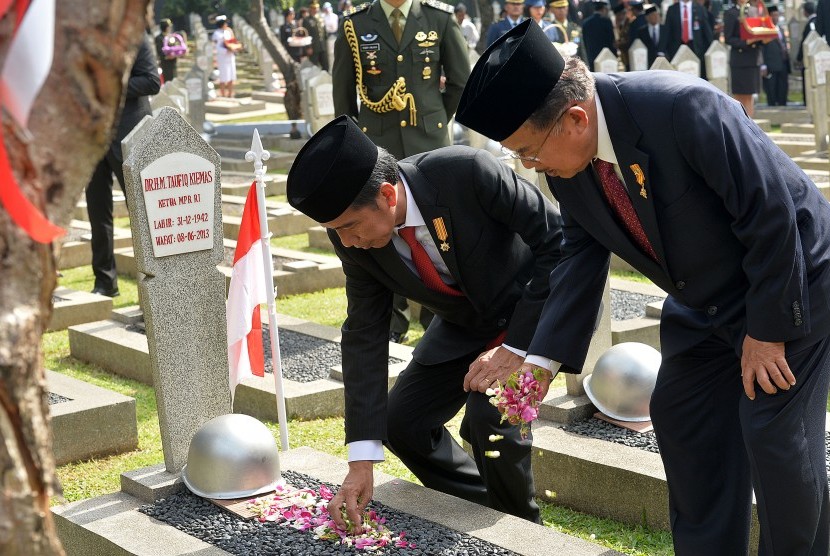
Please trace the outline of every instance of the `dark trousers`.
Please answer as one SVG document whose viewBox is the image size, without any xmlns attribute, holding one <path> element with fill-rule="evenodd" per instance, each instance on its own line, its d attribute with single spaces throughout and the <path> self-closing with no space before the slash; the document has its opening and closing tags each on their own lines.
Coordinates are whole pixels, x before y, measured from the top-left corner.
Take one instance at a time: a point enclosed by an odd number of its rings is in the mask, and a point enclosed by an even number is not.
<svg viewBox="0 0 830 556">
<path fill-rule="evenodd" d="M 539 523 L 539 509 L 534 499 L 534 485 L 531 467 L 532 434 L 522 441 L 518 427 L 500 422 L 500 414 L 488 401 L 488 396 L 477 392 L 469 393 L 463 391 L 463 378 L 470 364 L 479 352 L 436 366 L 426 366 L 412 361 L 398 378 L 388 397 L 388 448 L 428 487 Z M 455 441 L 444 426 L 466 404 L 465 414 L 461 426 L 461 437 L 472 445 L 473 458 Z M 499 457 L 493 458 L 484 455 L 485 451 L 499 451 Z M 488 439 L 489 435 L 503 435 L 504 439 L 492 442 Z"/>
<path fill-rule="evenodd" d="M 762 80 L 767 98 L 767 102 L 769 106 L 786 106 L 788 93 L 788 73 L 784 70 L 780 71 L 770 72 L 768 76 Z"/>
<path fill-rule="evenodd" d="M 828 555 L 830 530 L 827 473 L 825 463 L 825 413 L 830 375 L 830 342 L 827 338 L 809 346 L 787 350 L 786 359 L 798 382 L 789 391 L 768 395 L 756 384 L 756 400 L 750 401 L 743 392 L 739 357 L 726 339 L 713 336 L 688 351 L 662 362 L 651 404 L 651 414 L 669 485 L 670 518 L 676 555 L 734 556 L 747 553 L 753 489 L 756 497 L 761 536 L 758 555 Z"/>
<path fill-rule="evenodd" d="M 91 227 L 92 266 L 95 278 L 95 288 L 102 288 L 106 290 L 112 290 L 118 288 L 113 241 L 113 219 L 112 174 L 115 173 L 120 187 L 124 192 L 124 181 L 120 143 L 113 143 L 105 156 L 96 167 L 85 192 L 88 215 Z"/>
</svg>

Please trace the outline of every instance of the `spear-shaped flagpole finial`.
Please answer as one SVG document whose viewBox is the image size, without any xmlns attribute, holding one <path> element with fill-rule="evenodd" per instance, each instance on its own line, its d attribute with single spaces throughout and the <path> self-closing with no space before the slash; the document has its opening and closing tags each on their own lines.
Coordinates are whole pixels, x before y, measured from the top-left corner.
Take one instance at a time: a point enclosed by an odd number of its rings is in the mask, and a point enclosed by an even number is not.
<svg viewBox="0 0 830 556">
<path fill-rule="evenodd" d="M 263 148 L 258 130 L 255 127 L 253 134 L 251 148 L 251 150 L 246 153 L 245 157 L 246 161 L 254 163 L 255 171 L 255 176 L 258 182 L 262 180 L 262 174 L 267 170 L 262 164 L 270 158 L 270 152 Z"/>
</svg>

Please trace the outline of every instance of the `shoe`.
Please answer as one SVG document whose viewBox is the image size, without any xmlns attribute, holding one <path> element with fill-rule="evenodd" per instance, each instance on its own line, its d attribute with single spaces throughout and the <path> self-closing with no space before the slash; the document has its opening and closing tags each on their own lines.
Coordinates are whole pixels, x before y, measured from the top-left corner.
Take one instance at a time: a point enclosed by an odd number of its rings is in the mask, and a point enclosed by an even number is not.
<svg viewBox="0 0 830 556">
<path fill-rule="evenodd" d="M 409 337 L 407 333 L 402 334 L 397 332 L 389 332 L 389 341 L 395 343 L 402 344 L 408 341 Z"/>
<path fill-rule="evenodd" d="M 106 296 L 112 298 L 117 297 L 121 294 L 120 293 L 117 287 L 109 290 L 99 287 L 95 287 L 90 293 L 95 294 Z"/>
</svg>

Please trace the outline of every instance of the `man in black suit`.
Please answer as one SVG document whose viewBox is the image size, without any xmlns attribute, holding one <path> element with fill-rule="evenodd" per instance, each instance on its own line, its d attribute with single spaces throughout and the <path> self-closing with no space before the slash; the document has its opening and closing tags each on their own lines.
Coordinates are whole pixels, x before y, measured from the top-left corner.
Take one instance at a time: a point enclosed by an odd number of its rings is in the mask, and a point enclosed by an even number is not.
<svg viewBox="0 0 830 556">
<path fill-rule="evenodd" d="M 700 59 L 701 77 L 706 78 L 705 71 L 704 55 L 713 40 L 713 33 L 706 10 L 699 4 L 691 0 L 681 0 L 668 7 L 665 22 L 667 34 L 667 57 L 670 62 L 682 44 L 686 44 L 696 55 Z"/>
<path fill-rule="evenodd" d="M 814 4 L 815 22 L 815 30 L 830 44 L 830 17 L 830 0 L 818 0 L 818 2 Z"/>
<path fill-rule="evenodd" d="M 803 171 L 747 117 L 740 104 L 701 79 L 676 72 L 591 73 L 573 56 L 566 61 L 533 27 L 519 26 L 485 52 L 473 70 L 459 105 L 458 121 L 512 150 L 525 166 L 547 174 L 548 185 L 559 202 L 563 217 L 562 261 L 551 274 L 551 292 L 523 367 L 578 372 L 583 366 L 613 251 L 667 292 L 660 325 L 662 361 L 649 409 L 667 476 L 673 538 L 677 555 L 747 555 L 753 490 L 760 524 L 760 555 L 827 555 L 830 550 L 830 503 L 826 470 L 825 425 L 830 369 L 830 205 Z M 512 110 L 495 110 L 507 91 L 512 95 Z M 524 83 L 517 97 L 515 82 Z"/>
<path fill-rule="evenodd" d="M 761 66 L 762 82 L 767 98 L 768 106 L 786 106 L 788 93 L 788 77 L 790 69 L 788 49 L 786 36 L 778 24 L 778 6 L 769 6 L 768 12 L 778 31 L 778 38 L 762 45 L 763 65 Z"/>
<path fill-rule="evenodd" d="M 801 72 L 802 92 L 803 104 L 806 105 L 806 88 L 805 71 L 803 63 L 804 59 L 804 43 L 810 32 L 817 31 L 817 23 L 816 6 L 814 2 L 807 1 L 802 4 L 802 10 L 807 19 L 803 28 L 798 52 L 796 58 L 796 62 Z"/>
<path fill-rule="evenodd" d="M 106 154 L 96 167 L 85 192 L 91 232 L 92 266 L 95 278 L 93 293 L 114 297 L 119 295 L 113 243 L 113 217 L 112 174 L 115 173 L 120 187 L 124 191 L 123 158 L 121 148 L 121 142 L 144 116 L 152 114 L 148 96 L 156 94 L 160 91 L 160 80 L 156 62 L 149 39 L 145 35 L 145 40 L 141 43 L 128 79 L 126 98 L 116 133 Z"/>
<path fill-rule="evenodd" d="M 608 16 L 609 10 L 608 2 L 604 0 L 593 1 L 594 13 L 583 22 L 583 33 L 582 37 L 587 58 L 587 63 L 589 68 L 593 68 L 594 61 L 602 49 L 608 47 L 616 56 L 617 50 L 615 45 L 613 25 Z"/>
<path fill-rule="evenodd" d="M 666 27 L 662 24 L 659 9 L 656 4 L 650 4 L 646 6 L 644 11 L 647 24 L 639 29 L 637 36 L 644 44 L 648 50 L 648 64 L 650 68 L 658 56 L 665 56 L 667 47 L 667 38 Z"/>
<path fill-rule="evenodd" d="M 560 214 L 540 191 L 486 152 L 461 146 L 446 147 L 397 161 L 385 150 L 375 146 L 350 118 L 341 116 L 316 133 L 299 153 L 288 176 L 287 194 L 290 204 L 326 227 L 346 275 L 348 316 L 342 327 L 342 348 L 346 441 L 349 445 L 350 471 L 329 507 L 338 525 L 343 502 L 353 523 L 359 523 L 359 506 L 366 507 L 372 496 L 372 462 L 384 459 L 381 441 L 404 462 L 426 486 L 538 522 L 530 462 L 531 438 L 522 439 L 517 427 L 504 423 L 484 392 L 520 365 L 549 292 L 547 277 L 559 260 Z M 429 307 L 435 315 L 408 364 L 387 396 L 389 326 L 394 292 Z M 472 446 L 471 458 L 443 427 L 463 406 L 466 410 L 460 433 Z M 493 443 L 491 434 L 504 438 Z M 499 457 L 486 456 L 496 450 Z"/>
</svg>

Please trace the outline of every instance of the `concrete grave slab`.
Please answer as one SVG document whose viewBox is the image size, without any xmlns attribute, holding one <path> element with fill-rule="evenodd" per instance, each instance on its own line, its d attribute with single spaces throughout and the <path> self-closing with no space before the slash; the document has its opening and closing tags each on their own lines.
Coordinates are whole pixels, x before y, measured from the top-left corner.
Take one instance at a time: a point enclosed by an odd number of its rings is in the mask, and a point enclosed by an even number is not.
<svg viewBox="0 0 830 556">
<path fill-rule="evenodd" d="M 58 259 L 58 270 L 91 265 L 91 231 L 89 222 L 85 220 L 72 220 L 67 235 L 59 244 Z M 116 227 L 113 231 L 114 247 L 119 248 L 129 247 L 133 244 L 130 230 Z"/>
<path fill-rule="evenodd" d="M 136 408 L 134 399 L 62 374 L 46 370 L 47 390 L 68 400 L 49 405 L 55 462 L 59 465 L 133 450 L 138 447 L 138 438 L 136 418 Z"/>
<path fill-rule="evenodd" d="M 815 139 L 814 135 L 787 133 L 776 133 L 769 136 L 779 148 L 791 157 L 799 156 L 811 151 L 815 151 Z"/>
<path fill-rule="evenodd" d="M 548 556 L 555 554 L 574 556 L 617 556 L 617 552 L 589 542 L 557 532 L 551 529 L 375 471 L 374 499 L 385 505 L 508 549 L 520 556 Z M 122 492 L 70 504 L 52 509 L 60 538 L 70 556 L 94 554 L 215 555 L 226 553 L 135 511 L 144 501 Z M 305 447 L 279 453 L 281 469 L 303 473 L 319 480 L 336 484 L 342 481 L 347 471 L 347 462 Z M 158 481 L 158 474 L 151 468 L 141 472 L 149 478 L 147 482 Z M 166 486 L 169 481 L 161 480 Z"/>
<path fill-rule="evenodd" d="M 242 174 L 231 172 L 223 171 L 222 180 L 222 191 L 223 195 L 239 196 L 244 198 L 247 194 L 252 182 L 252 178 L 249 172 Z M 287 175 L 281 174 L 265 174 L 265 195 L 268 197 L 286 194 Z"/>
<path fill-rule="evenodd" d="M 258 101 L 246 99 L 218 99 L 205 102 L 205 111 L 209 114 L 239 114 L 245 112 L 261 111 L 266 109 L 266 103 L 262 101 Z"/>
<path fill-rule="evenodd" d="M 105 296 L 75 290 L 58 286 L 53 293 L 53 308 L 49 323 L 46 331 L 62 330 L 72 325 L 103 320 L 107 318 L 112 310 L 112 299 Z"/>
<path fill-rule="evenodd" d="M 148 385 L 153 385 L 153 375 L 147 337 L 134 326 L 113 320 L 109 320 L 69 327 L 70 351 L 73 357 L 99 366 L 112 373 L 129 378 Z M 305 382 L 283 379 L 287 415 L 291 418 L 311 419 L 344 415 L 343 386 L 338 369 L 329 369 L 329 378 Z M 265 377 L 252 377 L 244 380 L 237 388 L 233 406 L 235 411 L 248 414 L 261 419 L 277 421 L 277 413 L 274 378 L 272 374 L 266 373 Z M 279 328 L 335 343 L 340 341 L 340 328 L 325 326 L 284 315 L 277 315 Z M 412 348 L 398 344 L 389 343 L 389 356 L 404 361 L 390 366 L 389 387 L 411 358 Z M 227 388 L 226 376 L 222 385 Z M 263 322 L 268 321 L 263 311 Z"/>
</svg>

